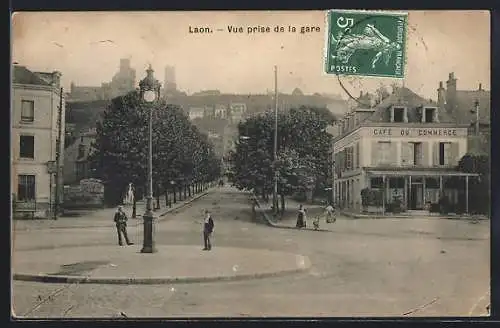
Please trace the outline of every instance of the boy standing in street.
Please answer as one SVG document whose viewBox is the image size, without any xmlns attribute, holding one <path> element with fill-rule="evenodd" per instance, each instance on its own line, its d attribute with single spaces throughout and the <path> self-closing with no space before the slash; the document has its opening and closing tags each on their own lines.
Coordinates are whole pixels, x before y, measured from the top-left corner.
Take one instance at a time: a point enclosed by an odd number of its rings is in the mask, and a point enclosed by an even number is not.
<svg viewBox="0 0 500 328">
<path fill-rule="evenodd" d="M 203 250 L 211 250 L 211 235 L 213 231 L 214 227 L 214 223 L 210 213 L 208 210 L 205 210 L 205 217 L 203 225 L 204 246 Z"/>
</svg>

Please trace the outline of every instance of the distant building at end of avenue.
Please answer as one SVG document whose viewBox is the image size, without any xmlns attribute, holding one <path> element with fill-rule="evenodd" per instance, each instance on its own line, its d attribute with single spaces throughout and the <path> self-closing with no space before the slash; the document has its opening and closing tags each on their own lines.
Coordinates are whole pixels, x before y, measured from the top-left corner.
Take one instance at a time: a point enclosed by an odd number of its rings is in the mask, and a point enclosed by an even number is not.
<svg viewBox="0 0 500 328">
<path fill-rule="evenodd" d="M 61 73 L 56 71 L 52 72 L 34 72 L 21 65 L 12 66 L 11 104 L 11 192 L 14 217 L 24 217 L 24 216 L 45 218 L 51 216 L 56 199 L 56 188 L 58 188 L 59 204 L 63 202 L 63 178 L 62 171 L 64 159 L 65 113 L 65 101 L 64 96 L 61 92 Z M 60 155 L 59 166 L 56 161 L 58 152 Z M 56 181 L 56 174 L 59 170 L 59 181 Z"/>
<path fill-rule="evenodd" d="M 386 213 L 392 212 L 427 213 L 438 206 L 439 201 L 445 198 L 459 212 L 468 212 L 468 184 L 471 179 L 476 179 L 477 175 L 458 172 L 456 168 L 459 161 L 468 151 L 468 132 L 470 123 L 458 123 L 449 112 L 440 107 L 438 103 L 424 99 L 406 87 L 400 87 L 377 105 L 360 106 L 347 113 L 344 118 L 337 123 L 333 132 L 333 153 L 335 165 L 334 186 L 335 203 L 344 210 L 353 212 L 370 211 Z M 366 199 L 363 203 L 362 193 Z"/>
</svg>

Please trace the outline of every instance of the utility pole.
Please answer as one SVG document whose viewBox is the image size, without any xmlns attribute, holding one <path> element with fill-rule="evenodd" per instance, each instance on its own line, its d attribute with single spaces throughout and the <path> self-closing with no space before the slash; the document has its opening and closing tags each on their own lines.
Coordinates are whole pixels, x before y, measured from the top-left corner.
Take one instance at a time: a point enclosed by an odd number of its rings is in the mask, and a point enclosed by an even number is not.
<svg viewBox="0 0 500 328">
<path fill-rule="evenodd" d="M 55 179 L 56 181 L 55 198 L 54 211 L 53 216 L 54 220 L 57 220 L 58 216 L 60 201 L 60 174 L 61 174 L 60 170 L 61 164 L 60 165 L 61 153 L 61 149 L 62 127 L 63 93 L 63 89 L 61 86 L 60 91 L 59 105 L 58 112 L 58 117 L 57 121 L 58 125 L 58 136 L 56 142 L 56 175 Z"/>
<path fill-rule="evenodd" d="M 274 181 L 273 200 L 273 204 L 274 214 L 277 215 L 278 213 L 278 206 L 277 208 L 278 203 L 277 196 L 278 186 L 278 182 L 277 159 L 277 141 L 278 135 L 277 137 L 278 123 L 278 92 L 277 71 L 277 67 L 275 64 L 274 68 L 275 82 L 275 111 L 274 134 L 274 166 L 273 164 L 274 172 Z"/>
</svg>

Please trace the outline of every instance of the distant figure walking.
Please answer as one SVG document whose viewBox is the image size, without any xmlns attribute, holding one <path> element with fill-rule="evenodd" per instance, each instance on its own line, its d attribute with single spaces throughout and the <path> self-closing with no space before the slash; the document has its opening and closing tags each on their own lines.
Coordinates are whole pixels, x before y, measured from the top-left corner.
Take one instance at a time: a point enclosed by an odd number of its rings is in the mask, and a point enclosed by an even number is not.
<svg viewBox="0 0 500 328">
<path fill-rule="evenodd" d="M 298 228 L 305 228 L 307 224 L 306 223 L 306 211 L 303 206 L 302 203 L 299 207 L 298 212 L 296 226 Z"/>
<path fill-rule="evenodd" d="M 134 188 L 132 183 L 129 183 L 127 188 L 123 202 L 126 206 L 127 205 L 133 204 L 134 200 L 134 195 L 133 188 Z"/>
<path fill-rule="evenodd" d="M 211 242 L 211 236 L 213 232 L 214 228 L 214 222 L 209 211 L 205 209 L 205 217 L 203 225 L 204 246 L 203 250 L 211 250 L 212 247 Z"/>
<path fill-rule="evenodd" d="M 329 223 L 334 223 L 336 222 L 335 209 L 330 203 L 325 209 L 326 222 Z"/>
<path fill-rule="evenodd" d="M 114 221 L 116 225 L 118 236 L 119 246 L 123 246 L 122 235 L 123 233 L 123 236 L 127 245 L 133 245 L 133 243 L 129 240 L 127 232 L 127 222 L 128 218 L 124 212 L 122 206 L 118 206 L 117 210 L 115 213 L 114 217 Z"/>
</svg>

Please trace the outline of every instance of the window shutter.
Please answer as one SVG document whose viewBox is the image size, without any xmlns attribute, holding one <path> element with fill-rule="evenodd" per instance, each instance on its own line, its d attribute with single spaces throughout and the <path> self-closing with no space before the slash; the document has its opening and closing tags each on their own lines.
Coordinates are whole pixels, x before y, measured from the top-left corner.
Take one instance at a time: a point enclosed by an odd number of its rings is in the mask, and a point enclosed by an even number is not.
<svg viewBox="0 0 500 328">
<path fill-rule="evenodd" d="M 434 109 L 433 114 L 433 121 L 437 123 L 439 123 L 439 108 L 435 108 L 437 109 Z"/>
<path fill-rule="evenodd" d="M 408 120 L 408 111 L 406 107 L 404 109 L 404 122 L 406 122 L 407 124 Z"/>
<path fill-rule="evenodd" d="M 372 141 L 371 150 L 371 165 L 373 166 L 377 166 L 378 164 L 378 157 L 379 159 L 378 152 L 378 142 L 376 141 Z"/>
<path fill-rule="evenodd" d="M 460 161 L 459 154 L 459 145 L 457 142 L 453 142 L 452 144 L 451 142 L 450 153 L 451 151 L 450 158 L 450 162 L 449 164 L 454 166 L 458 165 L 459 159 Z"/>
<path fill-rule="evenodd" d="M 411 160 L 412 147 L 411 149 L 412 144 L 408 142 L 402 142 L 401 162 L 403 166 L 407 165 L 411 165 L 412 161 Z"/>
<path fill-rule="evenodd" d="M 390 110 L 390 121 L 393 122 L 394 122 L 394 107 L 392 107 L 388 110 Z"/>
<path fill-rule="evenodd" d="M 424 166 L 429 166 L 429 142 L 422 142 L 421 157 L 421 164 Z"/>
<path fill-rule="evenodd" d="M 397 165 L 397 143 L 395 142 L 391 142 L 390 147 L 390 157 L 391 161 L 390 165 Z"/>
<path fill-rule="evenodd" d="M 356 144 L 356 155 L 355 153 L 356 161 L 356 168 L 359 168 L 360 166 L 360 144 L 358 141 Z"/>
<path fill-rule="evenodd" d="M 433 166 L 439 166 L 439 142 L 435 142 L 432 144 L 433 150 Z"/>
</svg>

